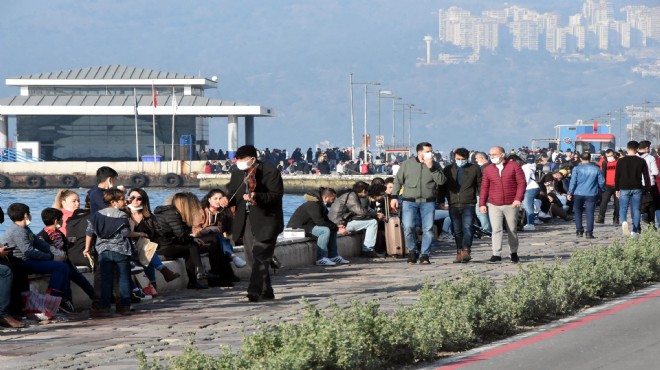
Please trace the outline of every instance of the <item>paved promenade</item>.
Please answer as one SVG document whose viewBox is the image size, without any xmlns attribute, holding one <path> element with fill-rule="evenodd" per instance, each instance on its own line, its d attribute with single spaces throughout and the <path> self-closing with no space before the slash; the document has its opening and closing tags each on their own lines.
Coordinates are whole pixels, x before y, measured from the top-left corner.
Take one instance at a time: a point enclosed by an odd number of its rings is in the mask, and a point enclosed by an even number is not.
<svg viewBox="0 0 660 370">
<path fill-rule="evenodd" d="M 283 270 L 272 279 L 277 300 L 264 303 L 249 303 L 245 297 L 246 282 L 239 282 L 235 288 L 213 288 L 203 291 L 182 291 L 169 294 L 135 306 L 137 311 L 133 316 L 89 320 L 89 312 L 83 312 L 66 322 L 35 324 L 24 330 L 0 329 L 0 369 L 59 369 L 68 368 L 135 369 L 137 363 L 134 351 L 141 348 L 150 356 L 157 354 L 163 357 L 179 353 L 191 335 L 195 335 L 197 345 L 204 353 L 219 353 L 219 345 L 229 345 L 239 350 L 242 337 L 254 328 L 256 319 L 274 323 L 299 319 L 302 306 L 299 302 L 302 296 L 321 307 L 327 307 L 333 301 L 346 306 L 354 299 L 365 300 L 380 299 L 383 310 L 392 311 L 398 302 L 408 304 L 417 299 L 417 291 L 424 282 L 459 278 L 466 269 L 499 280 L 509 273 L 515 273 L 517 268 L 505 258 L 503 264 L 489 264 L 485 262 L 490 256 L 490 239 L 475 240 L 473 251 L 474 260 L 468 264 L 451 264 L 456 248 L 446 242 L 436 243 L 431 265 L 408 265 L 405 260 L 387 259 L 368 260 L 355 257 L 350 265 L 334 267 L 309 267 Z M 520 233 L 521 243 L 519 250 L 522 265 L 538 260 L 552 262 L 556 257 L 568 258 L 574 251 L 600 245 L 608 245 L 614 240 L 621 238 L 620 227 L 610 224 L 596 225 L 594 240 L 576 238 L 573 223 L 556 220 L 552 223 L 538 226 L 536 231 Z M 503 256 L 508 256 L 508 250 L 505 243 Z"/>
</svg>

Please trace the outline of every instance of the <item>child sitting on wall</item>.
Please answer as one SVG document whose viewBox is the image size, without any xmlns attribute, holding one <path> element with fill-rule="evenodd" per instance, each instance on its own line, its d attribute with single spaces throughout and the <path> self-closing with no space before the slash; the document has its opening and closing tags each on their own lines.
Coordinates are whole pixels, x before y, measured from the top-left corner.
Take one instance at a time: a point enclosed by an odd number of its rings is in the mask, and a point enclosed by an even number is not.
<svg viewBox="0 0 660 370">
<path fill-rule="evenodd" d="M 95 296 L 95 292 L 93 287 L 90 283 L 78 270 L 68 258 L 68 240 L 62 231 L 58 230 L 62 224 L 63 212 L 54 208 L 46 208 L 41 213 L 41 217 L 45 227 L 37 236 L 47 242 L 50 246 L 50 252 L 54 255 L 54 260 L 63 262 L 69 267 L 69 279 L 75 283 L 88 295 L 90 299 L 94 300 Z M 69 296 L 65 299 L 72 301 L 72 297 Z M 71 294 L 70 289 L 68 294 Z"/>
</svg>

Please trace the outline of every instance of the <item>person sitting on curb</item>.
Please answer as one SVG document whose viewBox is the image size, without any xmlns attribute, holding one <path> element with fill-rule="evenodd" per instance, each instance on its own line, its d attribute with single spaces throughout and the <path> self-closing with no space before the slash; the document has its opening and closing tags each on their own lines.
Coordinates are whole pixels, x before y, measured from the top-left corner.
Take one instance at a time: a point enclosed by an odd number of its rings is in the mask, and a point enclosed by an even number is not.
<svg viewBox="0 0 660 370">
<path fill-rule="evenodd" d="M 22 328 L 26 325 L 12 316 L 9 311 L 10 307 L 13 275 L 11 269 L 7 266 L 3 264 L 0 264 L 0 326 L 3 326 L 13 328 Z M 0 247 L 0 258 L 7 258 L 11 252 L 8 247 Z"/>
<path fill-rule="evenodd" d="M 317 193 L 308 193 L 304 195 L 305 202 L 295 210 L 286 227 L 304 229 L 307 234 L 311 234 L 317 238 L 317 259 L 315 264 L 319 266 L 333 266 L 337 264 L 348 264 L 349 262 L 337 253 L 337 233 L 338 227 L 328 217 L 328 207 L 332 205 L 336 198 L 336 191 L 331 188 L 325 188 L 321 187 Z"/>
<path fill-rule="evenodd" d="M 69 268 L 69 272 L 70 280 L 77 284 L 88 296 L 92 301 L 96 299 L 94 287 L 90 283 L 77 269 L 68 258 L 68 241 L 63 232 L 59 230 L 63 217 L 63 212 L 54 208 L 46 208 L 41 213 L 41 217 L 45 227 L 37 235 L 37 237 L 47 242 L 50 246 L 50 251 L 54 256 L 54 260 L 64 262 Z M 72 303 L 72 296 L 67 296 L 65 299 Z"/>
<path fill-rule="evenodd" d="M 15 256 L 23 260 L 22 263 L 26 268 L 29 273 L 46 274 L 50 274 L 50 280 L 47 294 L 56 297 L 63 297 L 60 305 L 60 309 L 66 312 L 73 312 L 73 305 L 66 298 L 71 296 L 70 289 L 70 271 L 68 266 L 63 262 L 54 260 L 54 256 L 50 251 L 50 245 L 40 238 L 36 238 L 35 234 L 30 229 L 31 217 L 29 207 L 22 203 L 13 203 L 7 208 L 7 213 L 13 222 L 7 229 L 0 239 L 0 244 L 6 244 L 10 246 L 16 246 L 14 252 Z"/>
<path fill-rule="evenodd" d="M 366 258 L 376 258 L 380 257 L 374 250 L 376 242 L 378 224 L 376 219 L 383 219 L 384 214 L 378 214 L 374 211 L 362 205 L 361 199 L 367 199 L 369 185 L 365 182 L 357 181 L 350 190 L 340 193 L 330 209 L 328 217 L 332 222 L 338 226 L 338 233 L 344 235 L 351 231 L 365 230 L 365 236 L 360 256 Z"/>
</svg>

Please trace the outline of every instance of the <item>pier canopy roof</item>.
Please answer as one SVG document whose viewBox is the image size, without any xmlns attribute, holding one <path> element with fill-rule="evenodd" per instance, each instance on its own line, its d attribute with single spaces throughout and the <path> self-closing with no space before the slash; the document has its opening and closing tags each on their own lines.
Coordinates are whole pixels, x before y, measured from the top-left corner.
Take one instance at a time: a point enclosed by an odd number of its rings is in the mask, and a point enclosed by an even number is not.
<svg viewBox="0 0 660 370">
<path fill-rule="evenodd" d="M 205 97 L 204 90 L 217 87 L 217 77 L 208 78 L 121 65 L 101 66 L 6 78 L 7 85 L 20 87 L 20 95 L 7 98 L 0 99 L 0 116 L 78 115 L 76 116 L 90 115 L 131 116 L 135 114 L 136 99 L 138 115 L 186 115 L 202 117 L 255 116 L 266 117 L 275 116 L 274 110 L 267 107 Z M 157 105 L 153 107 L 152 87 L 157 91 Z"/>
</svg>

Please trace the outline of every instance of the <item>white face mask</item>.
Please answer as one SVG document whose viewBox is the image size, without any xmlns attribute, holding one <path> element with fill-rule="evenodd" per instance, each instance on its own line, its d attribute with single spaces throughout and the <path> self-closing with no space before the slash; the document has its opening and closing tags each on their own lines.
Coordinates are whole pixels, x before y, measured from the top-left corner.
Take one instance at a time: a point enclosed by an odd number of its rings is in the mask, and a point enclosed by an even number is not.
<svg viewBox="0 0 660 370">
<path fill-rule="evenodd" d="M 130 205 L 128 205 L 128 208 L 132 210 L 142 210 L 143 208 L 143 206 L 139 206 L 137 207 Z"/>
<path fill-rule="evenodd" d="M 26 226 L 29 226 L 31 223 L 31 219 L 28 218 L 26 221 Z"/>
<path fill-rule="evenodd" d="M 612 162 L 616 159 L 614 157 L 606 157 L 608 162 Z"/>
<path fill-rule="evenodd" d="M 56 226 L 56 230 L 57 229 L 61 228 L 61 226 L 59 223 L 54 226 Z"/>
<path fill-rule="evenodd" d="M 251 167 L 248 164 L 251 159 L 247 160 L 249 161 L 237 161 L 236 164 L 238 169 L 241 170 L 246 170 Z"/>
<path fill-rule="evenodd" d="M 491 159 L 492 163 L 496 165 L 501 163 L 502 159 L 502 157 L 492 157 Z"/>
</svg>

